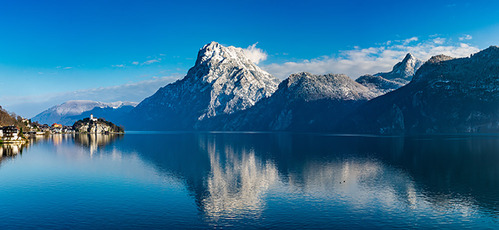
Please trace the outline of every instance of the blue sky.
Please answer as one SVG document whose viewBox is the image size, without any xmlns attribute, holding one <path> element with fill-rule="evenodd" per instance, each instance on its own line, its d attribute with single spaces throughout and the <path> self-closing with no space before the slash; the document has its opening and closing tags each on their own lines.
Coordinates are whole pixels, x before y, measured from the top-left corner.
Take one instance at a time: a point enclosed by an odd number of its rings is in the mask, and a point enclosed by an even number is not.
<svg viewBox="0 0 499 230">
<path fill-rule="evenodd" d="M 250 1 L 93 1 L 89 0 L 33 1 L 3 1 L 0 6 L 0 105 L 21 115 L 29 117 L 49 107 L 71 99 L 85 99 L 106 101 L 119 100 L 139 101 L 153 93 L 160 87 L 183 76 L 194 63 L 197 52 L 204 44 L 213 41 L 244 48 L 256 44 L 256 50 L 267 58 L 258 64 L 271 73 L 284 79 L 290 71 L 299 71 L 347 73 L 352 77 L 373 71 L 387 71 L 407 50 L 424 59 L 438 51 L 461 56 L 499 43 L 499 1 Z"/>
</svg>

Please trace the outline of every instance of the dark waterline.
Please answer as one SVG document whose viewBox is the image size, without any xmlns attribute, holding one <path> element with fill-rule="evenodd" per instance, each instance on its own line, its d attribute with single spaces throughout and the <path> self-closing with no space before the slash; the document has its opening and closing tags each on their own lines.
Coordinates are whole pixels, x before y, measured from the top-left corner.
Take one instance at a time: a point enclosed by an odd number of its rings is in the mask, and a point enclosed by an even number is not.
<svg viewBox="0 0 499 230">
<path fill-rule="evenodd" d="M 244 228 L 499 228 L 499 137 L 495 135 L 449 135 L 414 137 L 388 137 L 341 135 L 274 133 L 129 132 L 125 135 L 104 136 L 98 135 L 55 136 L 34 141 L 27 146 L 2 146 L 0 162 L 0 210 L 4 215 L 0 224 L 1 229 L 37 228 L 54 229 L 90 229 Z"/>
</svg>

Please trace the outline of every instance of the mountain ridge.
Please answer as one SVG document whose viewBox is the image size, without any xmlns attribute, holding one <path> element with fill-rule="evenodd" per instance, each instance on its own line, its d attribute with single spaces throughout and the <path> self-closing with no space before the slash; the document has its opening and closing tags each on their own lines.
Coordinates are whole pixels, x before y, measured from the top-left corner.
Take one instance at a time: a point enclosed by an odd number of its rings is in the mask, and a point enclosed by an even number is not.
<svg viewBox="0 0 499 230">
<path fill-rule="evenodd" d="M 352 131 L 363 133 L 388 134 L 417 134 L 450 133 L 498 132 L 499 130 L 499 47 L 492 46 L 466 58 L 454 58 L 443 55 L 434 56 L 419 69 L 411 82 L 399 89 L 372 100 L 362 106 L 349 117 L 337 131 L 345 132 Z"/>
<path fill-rule="evenodd" d="M 279 84 L 277 91 L 270 97 L 262 100 L 249 109 L 232 114 L 208 120 L 200 126 L 200 129 L 211 130 L 217 129 L 235 131 L 307 131 L 323 131 L 332 126 L 335 120 L 338 120 L 355 108 L 366 101 L 377 96 L 376 94 L 366 87 L 356 82 L 346 75 L 340 74 L 334 74 L 316 75 L 305 72 L 293 74 Z"/>
</svg>

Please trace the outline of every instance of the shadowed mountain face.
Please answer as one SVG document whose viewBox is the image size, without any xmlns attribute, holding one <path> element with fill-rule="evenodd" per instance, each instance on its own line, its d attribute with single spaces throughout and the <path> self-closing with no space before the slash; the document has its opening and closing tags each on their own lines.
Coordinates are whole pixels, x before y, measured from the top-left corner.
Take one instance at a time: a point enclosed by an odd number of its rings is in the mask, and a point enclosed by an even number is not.
<svg viewBox="0 0 499 230">
<path fill-rule="evenodd" d="M 200 126 L 204 129 L 213 130 L 219 129 L 228 130 L 295 130 L 322 131 L 330 129 L 340 119 L 359 105 L 376 96 L 370 89 L 356 82 L 347 76 L 338 74 L 316 75 L 308 73 L 294 74 L 280 84 L 278 90 L 269 98 L 260 101 L 253 107 L 244 111 L 231 115 L 218 117 L 207 121 Z"/>
<path fill-rule="evenodd" d="M 192 130 L 199 121 L 223 114 L 229 114 L 246 109 L 252 106 L 258 101 L 271 95 L 277 88 L 279 80 L 268 73 L 262 70 L 246 57 L 242 49 L 233 47 L 225 47 L 215 42 L 206 45 L 199 51 L 195 66 L 190 69 L 184 78 L 160 89 L 153 95 L 143 101 L 131 112 L 130 117 L 126 123 L 127 128 L 147 130 Z"/>
<path fill-rule="evenodd" d="M 455 59 L 441 55 L 433 57 L 418 70 L 411 83 L 397 90 L 375 99 L 365 104 L 360 108 L 341 125 L 340 131 L 364 133 L 398 134 L 407 133 L 437 133 L 460 132 L 499 132 L 499 47 L 493 46 L 467 58 Z"/>
</svg>

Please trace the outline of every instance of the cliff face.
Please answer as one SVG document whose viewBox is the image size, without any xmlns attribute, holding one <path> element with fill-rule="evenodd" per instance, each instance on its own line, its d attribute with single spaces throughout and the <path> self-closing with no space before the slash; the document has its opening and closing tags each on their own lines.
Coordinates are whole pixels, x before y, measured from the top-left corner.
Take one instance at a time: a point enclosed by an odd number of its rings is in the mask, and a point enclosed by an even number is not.
<svg viewBox="0 0 499 230">
<path fill-rule="evenodd" d="M 73 129 L 78 133 L 95 133 L 99 134 L 110 133 L 123 133 L 124 129 L 108 121 L 102 120 L 104 119 L 90 120 L 89 118 L 85 118 L 85 119 L 77 121 L 73 126 Z"/>
</svg>

